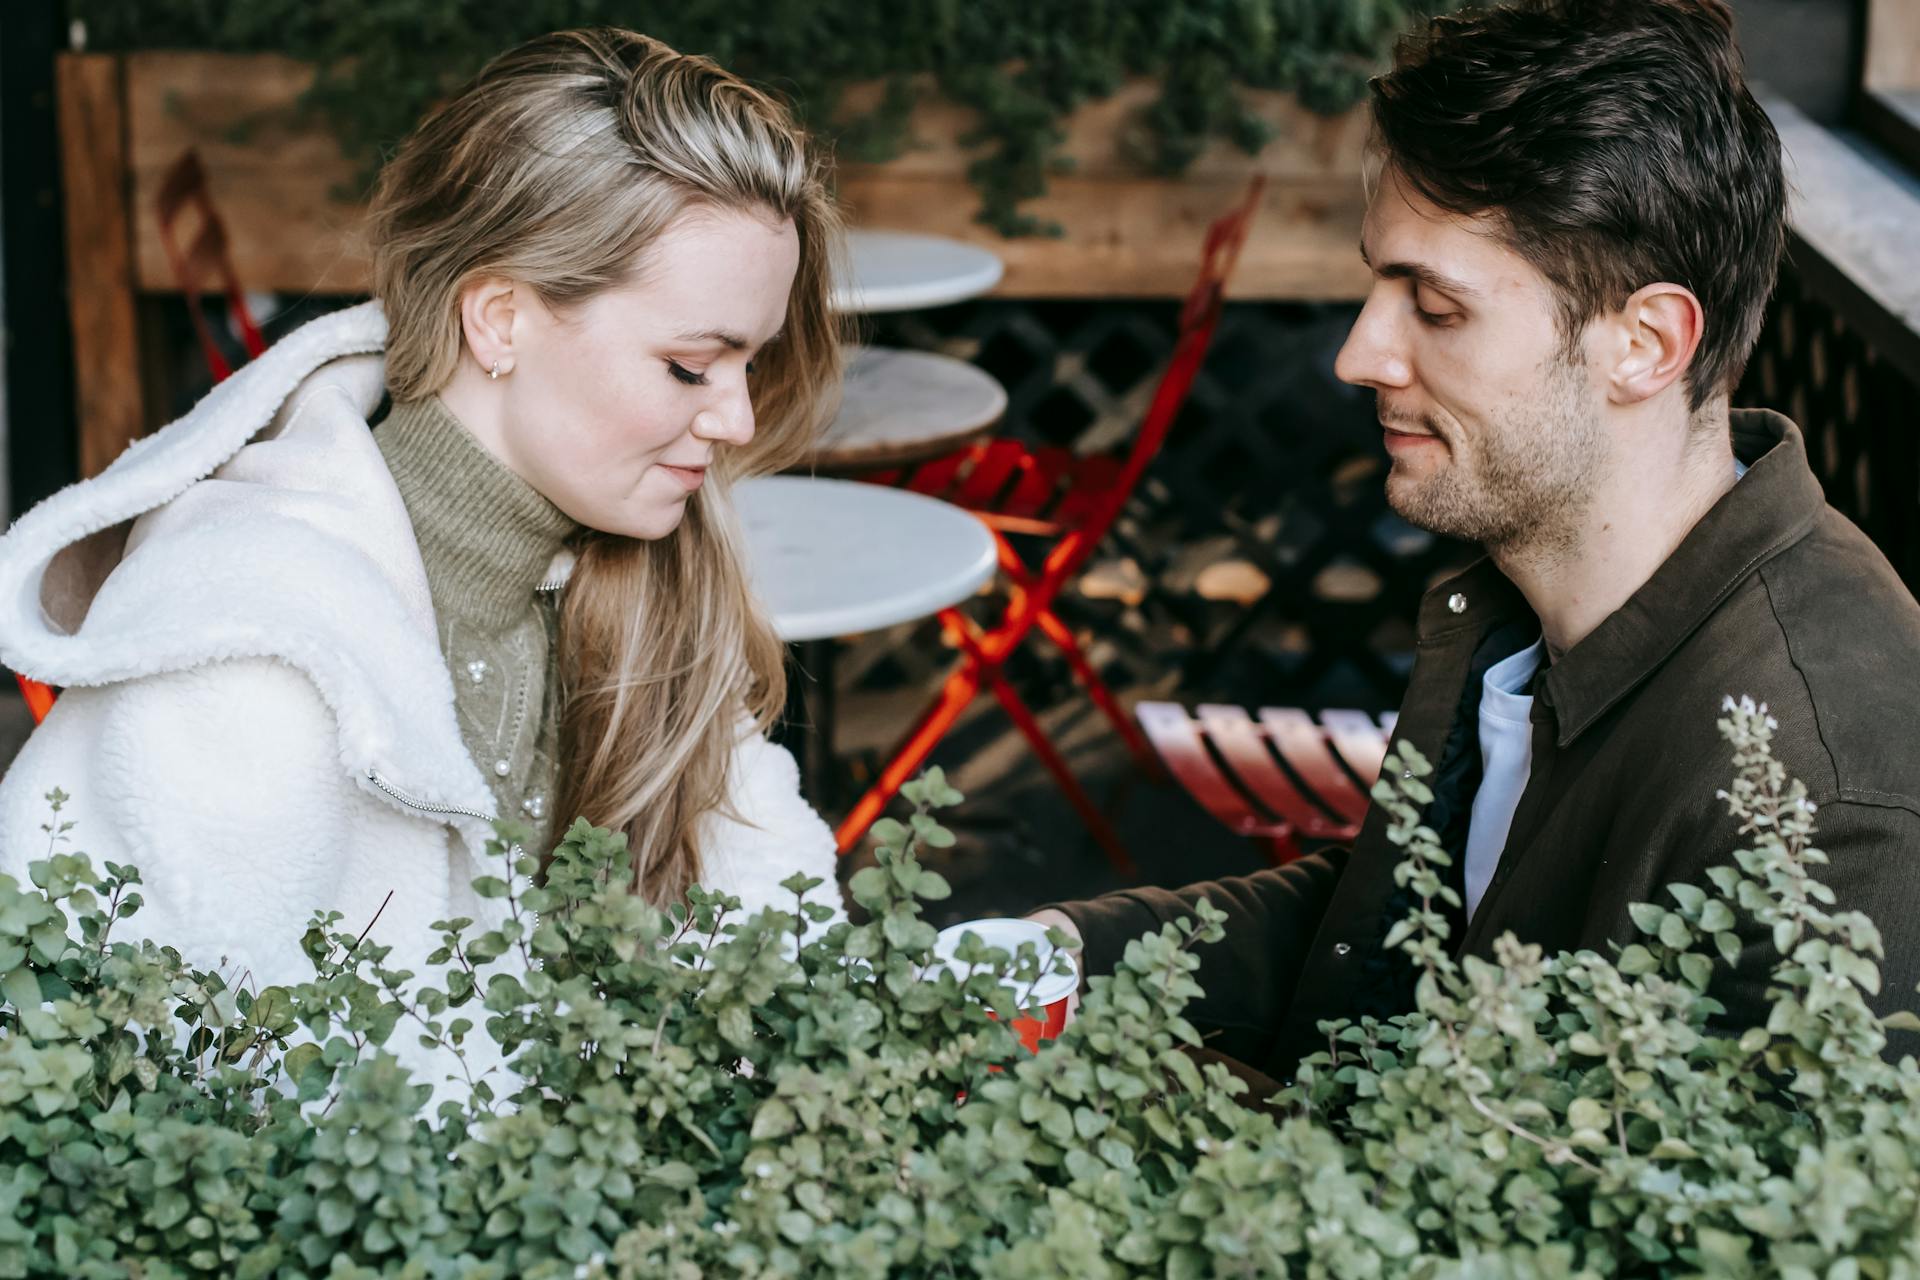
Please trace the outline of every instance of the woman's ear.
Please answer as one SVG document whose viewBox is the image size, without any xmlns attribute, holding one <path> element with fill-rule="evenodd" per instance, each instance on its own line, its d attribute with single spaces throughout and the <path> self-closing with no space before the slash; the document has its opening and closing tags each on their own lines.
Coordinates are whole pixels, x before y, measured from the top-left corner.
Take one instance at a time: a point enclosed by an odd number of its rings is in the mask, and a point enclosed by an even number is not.
<svg viewBox="0 0 1920 1280">
<path fill-rule="evenodd" d="M 505 376 L 512 371 L 515 359 L 514 338 L 518 314 L 514 282 L 496 277 L 485 277 L 467 284 L 461 295 L 460 312 L 466 346 L 482 370 L 495 377 Z"/>
<path fill-rule="evenodd" d="M 1682 285 L 1656 282 L 1635 292 L 1613 318 L 1620 327 L 1619 355 L 1607 373 L 1609 398 L 1614 404 L 1627 405 L 1651 399 L 1682 378 L 1702 338 L 1705 314 L 1696 296 Z"/>
</svg>

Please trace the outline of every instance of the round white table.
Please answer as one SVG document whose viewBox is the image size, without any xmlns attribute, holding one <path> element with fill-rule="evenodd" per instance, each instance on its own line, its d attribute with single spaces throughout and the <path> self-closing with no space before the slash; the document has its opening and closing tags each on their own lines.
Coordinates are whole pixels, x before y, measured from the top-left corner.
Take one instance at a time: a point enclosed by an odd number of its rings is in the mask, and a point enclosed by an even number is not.
<svg viewBox="0 0 1920 1280">
<path fill-rule="evenodd" d="M 974 244 L 938 236 L 905 232 L 857 229 L 848 233 L 849 277 L 835 283 L 831 303 L 837 311 L 865 314 L 911 310 L 950 304 L 989 292 L 1000 280 L 1005 267 L 996 255 Z"/>
<path fill-rule="evenodd" d="M 823 470 L 850 470 L 904 465 L 940 456 L 997 426 L 1006 410 L 1008 394 L 994 377 L 972 363 L 932 352 L 860 346 L 849 351 L 841 406 L 835 419 L 822 434 L 808 460 L 808 466 Z"/>
<path fill-rule="evenodd" d="M 744 481 L 736 489 L 736 503 L 745 529 L 749 575 L 781 638 L 791 642 L 819 640 L 867 631 L 925 617 L 968 598 L 995 575 L 996 547 L 988 528 L 972 514 L 939 500 L 911 492 L 853 481 L 776 475 Z"/>
<path fill-rule="evenodd" d="M 734 491 L 746 538 L 749 576 L 780 637 L 798 648 L 779 738 L 795 751 L 808 799 L 821 809 L 832 809 L 839 781 L 834 764 L 833 638 L 919 619 L 965 600 L 993 577 L 997 564 L 995 541 L 985 525 L 965 510 L 920 494 L 854 481 L 775 475 L 744 481 Z"/>
</svg>

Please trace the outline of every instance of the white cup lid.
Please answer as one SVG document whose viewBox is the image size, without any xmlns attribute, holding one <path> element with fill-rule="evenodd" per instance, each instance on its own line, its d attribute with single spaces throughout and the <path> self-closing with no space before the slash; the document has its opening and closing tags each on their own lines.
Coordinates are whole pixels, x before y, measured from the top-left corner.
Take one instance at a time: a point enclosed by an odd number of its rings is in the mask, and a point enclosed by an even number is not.
<svg viewBox="0 0 1920 1280">
<path fill-rule="evenodd" d="M 1057 951 L 1048 940 L 1045 926 L 1026 919 L 988 918 L 958 923 L 939 932 L 934 947 L 934 962 L 922 976 L 932 976 L 943 966 L 964 982 L 970 967 L 953 958 L 964 935 L 971 931 L 986 945 L 1015 953 L 1021 943 L 1033 943 L 1044 969 L 1040 977 L 1024 990 L 1014 983 L 1020 1007 L 1024 1009 L 1051 1004 L 1071 994 L 1080 985 L 1077 958 L 1063 948 Z M 1057 961 L 1056 957 L 1064 957 L 1072 970 L 1067 973 L 1048 972 Z"/>
</svg>

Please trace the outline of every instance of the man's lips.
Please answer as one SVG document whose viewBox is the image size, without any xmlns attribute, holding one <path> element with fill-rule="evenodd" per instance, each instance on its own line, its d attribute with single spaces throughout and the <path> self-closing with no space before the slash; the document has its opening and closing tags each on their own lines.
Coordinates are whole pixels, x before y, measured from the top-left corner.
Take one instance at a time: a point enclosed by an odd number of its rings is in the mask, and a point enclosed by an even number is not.
<svg viewBox="0 0 1920 1280">
<path fill-rule="evenodd" d="M 1407 431 L 1383 424 L 1382 428 L 1385 447 L 1390 451 L 1420 447 L 1430 443 L 1442 443 L 1437 435 L 1429 432 Z"/>
</svg>

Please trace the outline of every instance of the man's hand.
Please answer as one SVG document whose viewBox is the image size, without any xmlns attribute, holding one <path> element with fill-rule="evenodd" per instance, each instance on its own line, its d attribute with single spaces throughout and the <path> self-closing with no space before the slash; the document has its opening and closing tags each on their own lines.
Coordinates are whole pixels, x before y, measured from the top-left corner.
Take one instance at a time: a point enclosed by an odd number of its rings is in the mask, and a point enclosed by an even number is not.
<svg viewBox="0 0 1920 1280">
<path fill-rule="evenodd" d="M 1070 938 L 1069 950 L 1074 954 L 1077 964 L 1083 944 L 1081 935 L 1071 919 L 1061 911 L 1053 909 L 1043 909 L 1029 914 L 1026 919 L 1051 929 L 1057 928 Z M 1080 999 L 1080 991 L 1077 985 L 1067 999 L 1066 1014 L 1066 1024 L 1070 1025 L 1076 1015 Z M 1082 983 L 1086 979 L 1083 972 Z"/>
</svg>

